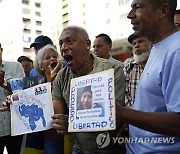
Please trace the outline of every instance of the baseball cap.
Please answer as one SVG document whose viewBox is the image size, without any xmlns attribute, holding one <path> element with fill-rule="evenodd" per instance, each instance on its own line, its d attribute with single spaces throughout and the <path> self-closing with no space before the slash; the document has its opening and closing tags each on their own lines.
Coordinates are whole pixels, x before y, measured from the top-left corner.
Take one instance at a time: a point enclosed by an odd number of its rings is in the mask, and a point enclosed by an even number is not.
<svg viewBox="0 0 180 154">
<path fill-rule="evenodd" d="M 33 63 L 33 61 L 29 58 L 25 56 L 21 56 L 16 60 L 21 63 L 23 60 L 26 60 Z"/>
<path fill-rule="evenodd" d="M 31 48 L 35 46 L 35 45 L 39 45 L 44 46 L 48 44 L 53 44 L 52 40 L 47 36 L 41 35 L 39 36 L 35 39 L 34 43 L 31 44 L 30 47 Z"/>
<path fill-rule="evenodd" d="M 132 34 L 128 37 L 128 41 L 131 45 L 133 41 L 133 40 L 141 36 L 137 35 L 134 34 L 134 33 Z"/>
</svg>

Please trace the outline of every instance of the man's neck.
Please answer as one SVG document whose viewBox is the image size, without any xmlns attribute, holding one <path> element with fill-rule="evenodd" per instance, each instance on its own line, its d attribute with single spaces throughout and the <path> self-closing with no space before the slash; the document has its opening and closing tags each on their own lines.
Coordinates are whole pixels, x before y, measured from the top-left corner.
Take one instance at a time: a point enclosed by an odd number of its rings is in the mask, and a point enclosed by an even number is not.
<svg viewBox="0 0 180 154">
<path fill-rule="evenodd" d="M 152 38 L 154 37 L 148 39 L 151 40 L 153 44 L 154 44 L 164 39 L 178 31 L 180 31 L 177 29 L 179 28 L 174 25 L 176 24 L 168 26 L 165 28 L 161 28 L 161 30 L 159 30 L 158 36 L 157 34 L 155 35 L 156 37 Z M 165 23 L 164 25 L 166 25 Z"/>
<path fill-rule="evenodd" d="M 93 58 L 92 57 L 86 61 L 82 66 L 82 67 L 75 71 L 74 73 L 75 73 L 77 77 L 86 75 L 90 73 L 93 69 L 94 68 L 93 65 Z"/>
<path fill-rule="evenodd" d="M 109 59 L 110 57 L 110 55 L 108 55 L 103 58 L 105 59 Z"/>
<path fill-rule="evenodd" d="M 142 68 L 144 68 L 146 64 L 147 60 L 146 61 L 140 62 L 137 64 L 141 65 Z"/>
</svg>

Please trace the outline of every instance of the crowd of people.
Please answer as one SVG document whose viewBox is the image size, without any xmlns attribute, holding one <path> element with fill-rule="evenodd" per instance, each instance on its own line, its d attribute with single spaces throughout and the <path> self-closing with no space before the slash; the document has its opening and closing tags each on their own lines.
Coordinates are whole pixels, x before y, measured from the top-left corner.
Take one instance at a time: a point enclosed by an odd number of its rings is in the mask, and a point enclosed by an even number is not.
<svg viewBox="0 0 180 154">
<path fill-rule="evenodd" d="M 130 154 L 149 153 L 180 153 L 180 96 L 178 92 L 180 89 L 180 80 L 178 76 L 180 69 L 178 69 L 180 62 L 180 52 L 179 11 L 176 12 L 177 0 L 132 0 L 131 9 L 127 16 L 131 21 L 132 26 L 134 33 L 127 38 L 133 49 L 133 57 L 129 58 L 123 63 L 115 59 L 109 54 L 112 46 L 112 40 L 107 34 L 103 33 L 96 36 L 92 45 L 88 33 L 84 28 L 77 26 L 69 26 L 63 29 L 60 35 L 59 41 L 60 51 L 63 61 L 59 60 L 59 54 L 52 41 L 49 37 L 42 35 L 37 37 L 34 42 L 29 46 L 35 48 L 36 57 L 34 62 L 26 56 L 22 56 L 17 59 L 18 62 L 6 62 L 2 60 L 3 49 L 0 44 L 0 145 L 0 154 L 3 154 L 5 146 L 9 154 L 28 154 L 28 149 L 31 154 L 38 154 L 42 153 L 49 154 L 93 154 L 97 153 L 104 154 L 122 154 L 126 153 Z M 70 89 L 71 79 L 107 70 L 114 69 L 114 80 L 116 111 L 116 129 L 112 131 L 82 132 L 73 132 L 69 139 L 73 144 L 71 145 L 64 141 L 68 134 L 68 116 Z M 39 76 L 39 83 L 52 82 L 52 93 L 54 112 L 52 119 L 53 128 L 48 130 L 25 135 L 11 136 L 10 113 L 10 107 L 11 101 L 10 96 L 12 92 L 9 81 L 10 79 L 24 77 L 28 77 Z M 78 103 L 78 110 L 85 110 L 93 108 L 102 108 L 104 117 L 105 108 L 100 104 L 93 104 L 91 86 L 81 89 L 81 96 Z M 96 142 L 97 136 L 104 133 L 111 137 L 107 145 L 100 148 Z M 129 143 L 120 144 L 114 140 L 117 137 L 124 137 L 129 139 Z M 108 138 L 103 138 L 103 144 Z M 23 150 L 22 146 L 22 142 L 25 147 Z"/>
</svg>

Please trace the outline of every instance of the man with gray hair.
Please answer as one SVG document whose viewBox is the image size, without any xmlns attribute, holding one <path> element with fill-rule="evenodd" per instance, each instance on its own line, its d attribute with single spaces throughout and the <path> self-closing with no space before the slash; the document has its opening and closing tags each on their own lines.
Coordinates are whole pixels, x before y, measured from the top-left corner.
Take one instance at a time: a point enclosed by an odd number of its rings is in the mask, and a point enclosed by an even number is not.
<svg viewBox="0 0 180 154">
<path fill-rule="evenodd" d="M 122 67 L 115 63 L 111 62 L 106 59 L 103 59 L 91 54 L 90 49 L 91 43 L 88 35 L 85 29 L 77 26 L 72 26 L 65 28 L 62 32 L 60 36 L 59 42 L 61 54 L 67 63 L 67 67 L 59 71 L 53 83 L 53 88 L 52 92 L 53 102 L 55 113 L 52 118 L 53 118 L 53 126 L 59 134 L 63 134 L 67 133 L 68 121 L 68 117 L 65 109 L 69 108 L 69 104 L 70 86 L 71 79 L 89 74 L 100 72 L 112 68 L 114 69 L 115 91 L 115 99 L 118 104 L 124 105 L 124 92 L 125 88 L 124 75 Z M 108 145 L 104 146 L 99 145 L 96 141 L 97 136 L 102 133 L 111 137 L 116 137 L 118 129 L 120 126 L 118 122 L 117 129 L 112 131 L 100 132 L 93 132 L 73 133 L 75 141 L 74 148 L 72 154 L 99 153 L 108 154 L 110 153 L 119 154 L 121 150 L 118 144 L 115 144 L 112 139 Z"/>
</svg>

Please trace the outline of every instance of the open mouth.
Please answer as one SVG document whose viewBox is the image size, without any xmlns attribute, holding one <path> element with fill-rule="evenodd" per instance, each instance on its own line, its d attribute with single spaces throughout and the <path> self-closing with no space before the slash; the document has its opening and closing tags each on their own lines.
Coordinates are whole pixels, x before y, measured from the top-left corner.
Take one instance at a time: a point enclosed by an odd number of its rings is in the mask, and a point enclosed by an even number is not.
<svg viewBox="0 0 180 154">
<path fill-rule="evenodd" d="M 57 64 L 58 63 L 54 61 L 54 62 L 51 63 L 51 67 L 54 68 L 55 68 Z"/>
<path fill-rule="evenodd" d="M 73 57 L 69 55 L 67 55 L 63 57 L 65 61 L 69 64 L 73 59 Z"/>
</svg>

